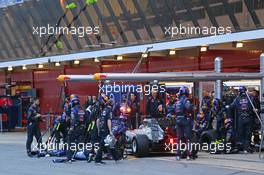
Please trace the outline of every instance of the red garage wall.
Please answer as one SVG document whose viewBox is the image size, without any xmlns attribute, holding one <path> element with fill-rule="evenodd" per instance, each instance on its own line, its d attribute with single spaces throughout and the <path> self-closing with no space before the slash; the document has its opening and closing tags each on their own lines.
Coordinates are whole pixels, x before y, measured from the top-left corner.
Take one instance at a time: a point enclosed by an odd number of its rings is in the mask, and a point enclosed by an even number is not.
<svg viewBox="0 0 264 175">
<path fill-rule="evenodd" d="M 43 113 L 45 113 L 49 111 L 49 110 L 53 111 L 57 111 L 58 108 L 60 108 L 60 97 L 59 99 L 61 92 L 61 83 L 56 80 L 56 79 L 58 76 L 58 75 L 62 74 L 62 70 L 50 70 L 48 71 L 34 71 L 34 87 L 36 88 L 38 97 L 40 98 L 41 102 L 40 106 L 42 114 Z"/>
<path fill-rule="evenodd" d="M 261 53 L 262 52 L 254 51 L 230 51 L 216 50 L 212 50 L 214 51 L 210 51 L 201 54 L 201 58 L 200 67 L 201 70 L 210 70 L 214 69 L 214 59 L 217 57 L 222 57 L 223 59 L 222 68 L 223 66 L 224 71 L 239 71 L 244 72 L 248 71 L 250 72 L 255 71 L 259 71 L 259 60 Z"/>
<path fill-rule="evenodd" d="M 182 57 L 172 58 L 157 57 L 149 59 L 149 72 L 157 72 L 174 71 L 193 71 L 198 69 L 198 59 L 194 57 Z"/>
<path fill-rule="evenodd" d="M 70 82 L 66 84 L 67 86 L 67 90 L 69 94 L 78 94 L 78 95 L 80 98 L 82 103 L 84 103 L 87 95 L 96 95 L 98 91 L 98 83 L 94 83 L 80 82 L 78 83 L 74 82 Z M 94 65 L 79 66 L 72 68 L 74 67 L 66 67 L 65 70 L 65 74 L 73 74 L 78 75 L 84 74 L 82 75 L 88 74 L 92 74 L 100 72 L 100 67 L 99 63 Z"/>
<path fill-rule="evenodd" d="M 6 82 L 6 76 L 4 72 L 3 71 L 0 75 L 0 82 L 1 84 Z M 5 91 L 4 89 L 0 89 L 0 95 L 4 95 Z"/>
<path fill-rule="evenodd" d="M 16 82 L 17 81 L 28 81 L 32 80 L 32 77 L 33 75 L 31 71 L 22 71 L 18 72 L 14 72 L 11 74 L 10 75 L 10 76 L 12 80 L 12 81 Z"/>
</svg>

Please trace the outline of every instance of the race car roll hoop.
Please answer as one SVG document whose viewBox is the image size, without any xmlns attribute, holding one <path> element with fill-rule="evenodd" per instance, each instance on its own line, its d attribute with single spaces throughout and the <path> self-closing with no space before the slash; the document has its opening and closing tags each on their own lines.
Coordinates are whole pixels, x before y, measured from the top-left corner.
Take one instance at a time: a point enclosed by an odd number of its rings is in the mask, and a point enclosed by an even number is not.
<svg viewBox="0 0 264 175">
<path fill-rule="evenodd" d="M 260 73 L 245 73 L 241 72 L 227 73 L 222 73 L 221 70 L 222 57 L 215 57 L 215 70 L 207 72 L 177 72 L 155 73 L 98 73 L 91 75 L 60 75 L 57 79 L 62 82 L 66 81 L 77 82 L 83 81 L 87 82 L 110 81 L 116 81 L 129 82 L 137 81 L 135 82 L 158 81 L 215 81 L 215 93 L 217 98 L 221 99 L 221 95 L 222 91 L 221 89 L 222 85 L 222 81 L 229 80 L 247 80 L 252 79 L 256 80 L 257 79 L 261 80 L 261 87 L 260 91 L 261 93 L 260 97 L 261 105 L 260 115 L 254 110 L 259 119 L 261 123 L 261 144 L 259 154 L 260 159 L 262 159 L 261 154 L 261 149 L 263 144 L 263 140 L 264 126 L 263 127 L 264 119 L 264 53 L 262 53 L 260 57 Z"/>
</svg>

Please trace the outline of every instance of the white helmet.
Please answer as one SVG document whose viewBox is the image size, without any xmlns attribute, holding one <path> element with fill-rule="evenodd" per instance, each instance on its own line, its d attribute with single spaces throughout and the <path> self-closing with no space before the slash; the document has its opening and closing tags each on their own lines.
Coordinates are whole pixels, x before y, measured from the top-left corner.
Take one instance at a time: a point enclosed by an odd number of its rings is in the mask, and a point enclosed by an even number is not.
<svg viewBox="0 0 264 175">
<path fill-rule="evenodd" d="M 106 135 L 108 136 L 104 139 L 105 145 L 106 146 L 108 146 L 110 148 L 114 148 L 116 143 L 116 140 L 114 136 L 112 135 Z"/>
</svg>

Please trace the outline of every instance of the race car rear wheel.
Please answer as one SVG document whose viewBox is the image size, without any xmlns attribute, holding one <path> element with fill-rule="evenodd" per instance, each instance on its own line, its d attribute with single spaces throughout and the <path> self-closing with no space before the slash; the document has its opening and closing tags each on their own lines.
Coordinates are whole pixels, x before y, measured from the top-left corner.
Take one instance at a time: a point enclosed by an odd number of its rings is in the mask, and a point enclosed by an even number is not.
<svg viewBox="0 0 264 175">
<path fill-rule="evenodd" d="M 143 157 L 148 155 L 149 153 L 149 141 L 147 136 L 143 135 L 138 135 L 133 139 L 132 144 L 132 150 L 133 154 L 137 157 Z"/>
</svg>

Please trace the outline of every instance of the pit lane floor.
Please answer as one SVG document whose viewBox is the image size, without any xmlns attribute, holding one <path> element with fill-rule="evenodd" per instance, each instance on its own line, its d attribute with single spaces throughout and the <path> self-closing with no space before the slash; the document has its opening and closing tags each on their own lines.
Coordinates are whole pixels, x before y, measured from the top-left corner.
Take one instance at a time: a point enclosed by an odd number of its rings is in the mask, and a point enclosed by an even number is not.
<svg viewBox="0 0 264 175">
<path fill-rule="evenodd" d="M 243 155 L 239 154 L 235 155 L 212 155 L 205 153 L 199 153 L 199 158 L 194 161 L 181 160 L 180 162 L 175 161 L 175 156 L 161 155 L 154 154 L 147 158 L 137 158 L 130 156 L 125 160 L 120 161 L 120 163 L 116 164 L 112 161 L 106 161 L 108 164 L 99 166 L 92 163 L 89 164 L 84 161 L 80 161 L 69 164 L 54 164 L 51 157 L 39 158 L 27 158 L 25 151 L 25 145 L 26 133 L 14 133 L 0 133 L 0 175 L 44 175 L 48 174 L 53 175 L 68 175 L 73 174 L 86 175 L 113 175 L 125 174 L 128 175 L 194 175 L 254 175 L 264 174 L 264 161 L 260 161 L 257 154 L 253 154 Z"/>
</svg>

